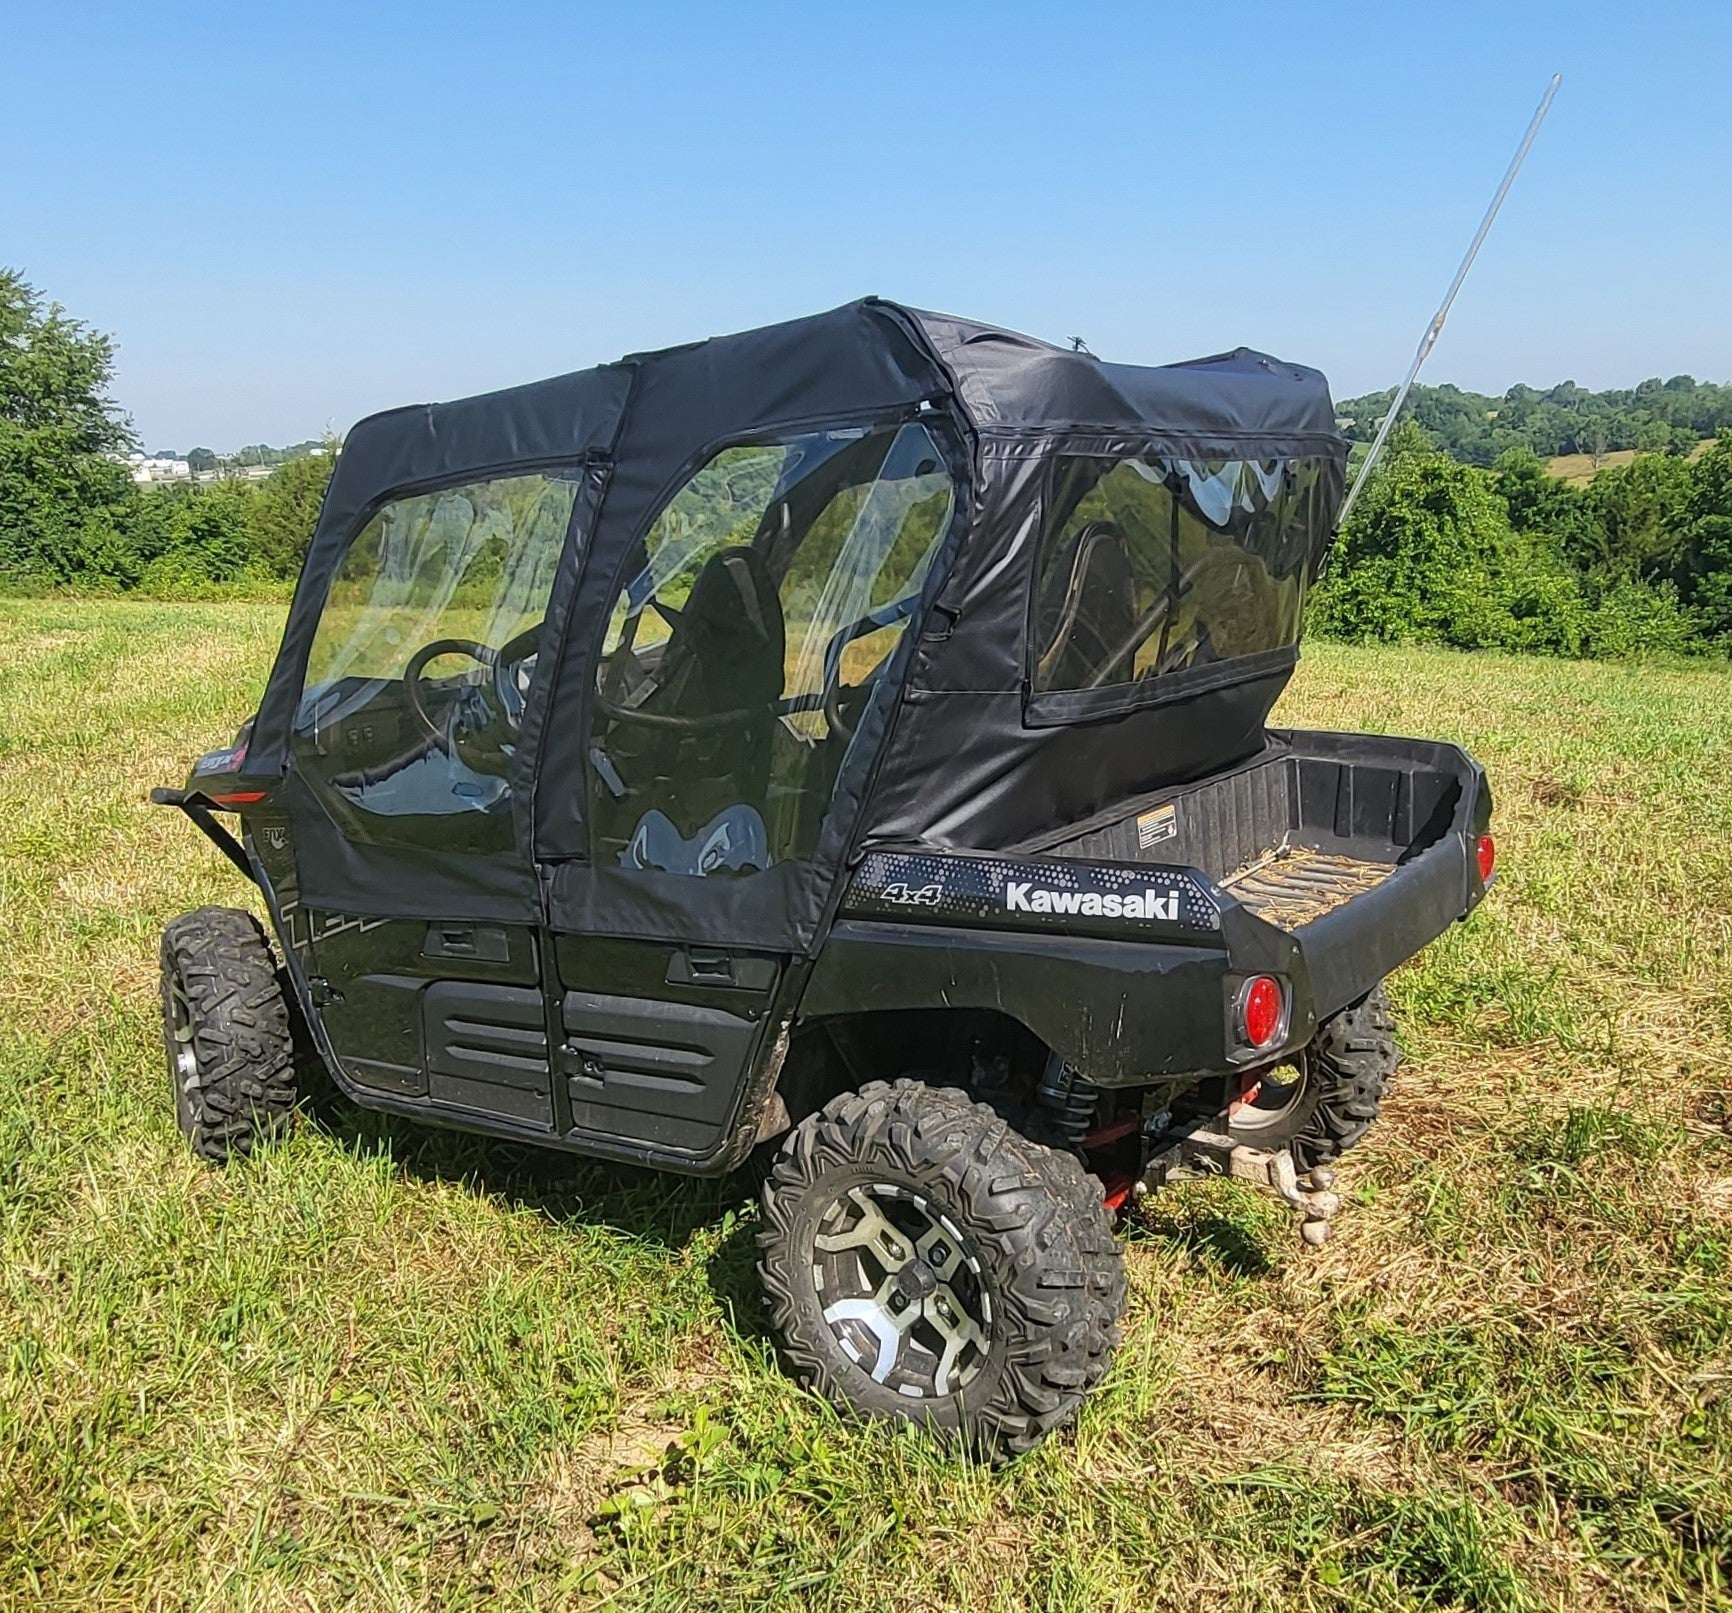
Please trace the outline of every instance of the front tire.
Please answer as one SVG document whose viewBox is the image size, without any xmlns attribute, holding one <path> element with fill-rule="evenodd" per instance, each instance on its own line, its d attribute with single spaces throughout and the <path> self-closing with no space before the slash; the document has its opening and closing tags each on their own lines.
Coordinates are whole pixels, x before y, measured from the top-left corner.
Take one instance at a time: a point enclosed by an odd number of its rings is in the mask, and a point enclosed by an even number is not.
<svg viewBox="0 0 1732 1613">
<path fill-rule="evenodd" d="M 163 931 L 160 962 L 164 1044 L 179 1129 L 197 1156 L 220 1165 L 249 1153 L 257 1141 L 280 1134 L 290 1124 L 298 1097 L 290 1015 L 269 943 L 256 918 L 237 909 L 209 907 L 176 918 Z"/>
<path fill-rule="evenodd" d="M 840 1096 L 790 1132 L 764 1183 L 760 1273 L 775 1330 L 797 1379 L 846 1411 L 913 1422 L 993 1459 L 1021 1454 L 1070 1419 L 1109 1366 L 1126 1297 L 1122 1255 L 1103 1204 L 1100 1184 L 1073 1157 L 1030 1141 L 962 1092 L 899 1079 Z"/>
</svg>

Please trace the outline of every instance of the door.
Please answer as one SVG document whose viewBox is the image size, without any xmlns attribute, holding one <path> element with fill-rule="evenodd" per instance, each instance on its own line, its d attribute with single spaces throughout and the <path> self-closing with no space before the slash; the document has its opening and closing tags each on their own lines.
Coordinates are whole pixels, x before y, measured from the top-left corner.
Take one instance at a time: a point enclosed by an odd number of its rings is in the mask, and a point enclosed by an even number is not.
<svg viewBox="0 0 1732 1613">
<path fill-rule="evenodd" d="M 355 533 L 334 573 L 311 644 L 291 737 L 289 804 L 303 910 L 290 921 L 304 926 L 325 1000 L 321 1018 L 345 1072 L 358 1086 L 427 1105 L 549 1131 L 555 1124 L 539 954 L 538 893 L 513 806 L 528 779 L 525 730 L 547 616 L 587 473 L 582 463 L 468 478 L 387 498 Z"/>
<path fill-rule="evenodd" d="M 772 1033 L 777 995 L 802 919 L 822 906 L 883 721 L 894 654 L 916 609 L 956 500 L 950 467 L 929 422 L 907 416 L 719 447 L 674 491 L 610 582 L 614 606 L 595 660 L 586 751 L 587 862 L 558 870 L 553 889 L 565 1070 L 574 1123 L 703 1156 L 726 1136 L 744 1074 Z"/>
</svg>

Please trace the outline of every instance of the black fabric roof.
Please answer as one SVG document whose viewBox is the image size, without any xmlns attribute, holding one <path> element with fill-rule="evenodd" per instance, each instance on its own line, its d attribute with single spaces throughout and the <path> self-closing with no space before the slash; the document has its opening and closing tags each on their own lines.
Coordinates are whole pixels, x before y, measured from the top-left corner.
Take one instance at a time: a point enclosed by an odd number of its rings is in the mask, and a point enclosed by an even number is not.
<svg viewBox="0 0 1732 1613">
<path fill-rule="evenodd" d="M 1087 427 L 1149 434 L 1178 443 L 1202 441 L 1237 450 L 1249 439 L 1309 440 L 1311 446 L 1340 440 L 1326 380 L 1320 372 L 1244 348 L 1202 359 L 1157 367 L 1111 363 L 1006 330 L 941 314 L 909 312 L 953 378 L 959 398 L 978 430 L 995 431 Z"/>
<path fill-rule="evenodd" d="M 358 422 L 345 439 L 318 522 L 320 534 L 350 531 L 383 495 L 452 475 L 501 466 L 581 460 L 591 448 L 607 446 L 612 422 L 623 405 L 632 375 L 628 365 L 615 363 L 445 403 L 411 405 L 377 413 Z"/>
</svg>

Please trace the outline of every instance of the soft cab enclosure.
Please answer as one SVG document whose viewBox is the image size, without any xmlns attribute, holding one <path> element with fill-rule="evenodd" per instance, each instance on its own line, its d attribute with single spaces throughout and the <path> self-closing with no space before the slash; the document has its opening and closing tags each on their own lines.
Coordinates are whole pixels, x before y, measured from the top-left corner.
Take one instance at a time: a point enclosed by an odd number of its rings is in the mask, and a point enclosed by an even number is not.
<svg viewBox="0 0 1732 1613">
<path fill-rule="evenodd" d="M 301 996 L 341 1081 L 376 1106 L 692 1169 L 724 1169 L 760 1133 L 791 1037 L 846 1015 L 962 1007 L 1002 1012 L 1099 1080 L 1129 1084 L 1232 1066 L 1231 993 L 1250 970 L 1275 970 L 1292 991 L 1284 1049 L 1473 906 L 1486 885 L 1472 852 L 1490 809 L 1479 769 L 1452 747 L 1389 739 L 1271 732 L 1265 723 L 1296 662 L 1307 593 L 1332 536 L 1346 456 L 1322 375 L 1251 351 L 1166 367 L 1120 366 L 995 328 L 869 299 L 814 317 L 460 402 L 395 411 L 357 425 L 339 458 L 264 699 L 244 744 L 201 761 L 191 799 L 244 812 L 248 864 L 267 891 Z"/>
</svg>

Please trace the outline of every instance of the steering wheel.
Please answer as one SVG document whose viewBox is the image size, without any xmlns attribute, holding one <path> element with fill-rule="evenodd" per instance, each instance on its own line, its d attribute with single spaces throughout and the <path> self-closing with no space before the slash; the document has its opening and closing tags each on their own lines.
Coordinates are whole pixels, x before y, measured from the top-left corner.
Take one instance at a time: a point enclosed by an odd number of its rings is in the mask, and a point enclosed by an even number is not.
<svg viewBox="0 0 1732 1613">
<path fill-rule="evenodd" d="M 479 722 L 468 725 L 482 731 L 499 728 L 505 741 L 515 739 L 521 727 L 527 695 L 520 677 L 521 664 L 538 651 L 542 627 L 538 622 L 496 649 L 476 641 L 454 638 L 434 640 L 417 651 L 406 665 L 403 676 L 405 698 L 427 738 L 441 749 L 450 751 L 457 705 L 445 713 L 443 723 L 435 722 L 428 708 L 423 675 L 428 664 L 444 655 L 460 655 L 470 658 L 491 673 L 491 697 L 481 696 L 486 708 Z"/>
<path fill-rule="evenodd" d="M 666 715 L 617 705 L 597 690 L 594 698 L 596 711 L 613 723 L 688 734 L 738 727 L 759 719 L 767 706 L 753 706 L 729 709 L 696 716 Z"/>
<path fill-rule="evenodd" d="M 426 667 L 434 660 L 445 655 L 461 655 L 471 658 L 490 670 L 496 667 L 498 655 L 491 647 L 474 641 L 450 638 L 431 641 L 415 653 L 405 667 L 403 678 L 405 695 L 411 709 L 427 736 L 442 748 L 449 748 L 450 713 L 446 712 L 446 721 L 443 726 L 434 722 L 428 710 L 422 677 Z"/>
</svg>

